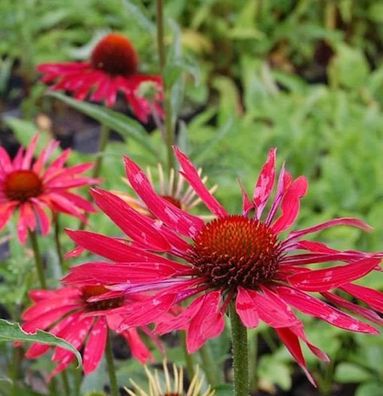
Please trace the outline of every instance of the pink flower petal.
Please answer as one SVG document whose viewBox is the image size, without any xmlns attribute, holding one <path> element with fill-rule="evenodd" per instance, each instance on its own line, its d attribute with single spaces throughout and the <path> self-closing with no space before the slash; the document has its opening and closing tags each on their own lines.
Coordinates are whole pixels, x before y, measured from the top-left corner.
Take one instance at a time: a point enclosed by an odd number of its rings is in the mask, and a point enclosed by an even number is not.
<svg viewBox="0 0 383 396">
<path fill-rule="evenodd" d="M 259 318 L 273 328 L 290 327 L 299 324 L 299 320 L 295 316 L 290 308 L 281 298 L 266 287 L 262 287 L 260 293 L 252 290 L 247 290 L 249 297 L 253 299 L 254 306 L 257 307 Z"/>
<path fill-rule="evenodd" d="M 351 312 L 369 320 L 380 325 L 383 325 L 383 318 L 373 310 L 360 306 L 349 301 L 333 293 L 323 292 L 322 295 L 331 303 L 337 306 L 348 310 Z"/>
<path fill-rule="evenodd" d="M 291 240 L 300 238 L 301 236 L 320 231 L 337 226 L 342 225 L 354 227 L 368 232 L 373 229 L 366 223 L 358 219 L 354 218 L 344 218 L 340 218 L 334 219 L 303 229 L 296 231 L 290 233 L 288 238 L 287 238 L 286 242 Z"/>
<path fill-rule="evenodd" d="M 352 284 L 346 284 L 342 285 L 341 289 L 353 296 L 361 300 L 376 310 L 383 313 L 383 293 L 373 289 L 364 286 Z"/>
<path fill-rule="evenodd" d="M 176 147 L 174 147 L 174 151 L 180 164 L 182 169 L 181 173 L 193 188 L 197 194 L 210 210 L 214 214 L 220 217 L 224 217 L 228 215 L 227 211 L 225 209 L 208 190 L 202 181 L 199 175 L 197 170 L 186 155 L 180 150 Z"/>
<path fill-rule="evenodd" d="M 281 204 L 282 215 L 273 223 L 272 228 L 275 233 L 279 233 L 289 228 L 295 221 L 299 213 L 300 205 L 300 199 L 306 194 L 307 188 L 307 181 L 305 177 L 301 176 L 294 180 L 290 185 L 282 199 Z"/>
<path fill-rule="evenodd" d="M 125 233 L 135 241 L 141 243 L 145 246 L 162 251 L 170 251 L 170 246 L 168 242 L 161 234 L 158 230 L 154 228 L 149 219 L 139 213 L 132 208 L 120 198 L 118 196 L 102 190 L 94 189 L 92 193 L 96 203 L 111 220 Z"/>
<path fill-rule="evenodd" d="M 245 288 L 239 286 L 236 301 L 236 310 L 244 325 L 249 328 L 254 328 L 258 326 L 259 322 L 259 317 L 258 313 L 257 308 L 252 297 Z"/>
<path fill-rule="evenodd" d="M 288 278 L 288 281 L 297 288 L 308 291 L 326 291 L 330 289 L 335 288 L 352 281 L 361 278 L 373 270 L 381 262 L 380 258 L 369 257 L 351 263 L 347 265 L 338 266 L 334 267 L 296 274 Z"/>
<path fill-rule="evenodd" d="M 149 181 L 143 171 L 132 161 L 129 158 L 125 157 L 125 161 L 127 176 L 132 187 L 145 203 L 151 212 L 171 228 L 172 228 L 183 235 L 193 238 L 203 226 L 204 222 L 199 218 L 181 210 L 160 197 L 153 189 Z"/>
<path fill-rule="evenodd" d="M 293 306 L 302 312 L 319 318 L 337 327 L 351 331 L 374 334 L 378 333 L 376 329 L 358 320 L 327 304 L 320 300 L 302 292 L 296 289 L 286 288 L 288 287 L 278 286 L 277 289 L 279 295 L 289 304 Z"/>
<path fill-rule="evenodd" d="M 260 220 L 264 207 L 265 207 L 270 196 L 274 185 L 275 179 L 275 169 L 276 153 L 276 149 L 274 148 L 269 151 L 268 155 L 267 160 L 264 165 L 258 178 L 254 191 L 253 197 L 253 201 L 256 207 L 256 218 Z"/>
<path fill-rule="evenodd" d="M 314 379 L 307 369 L 306 363 L 300 346 L 299 339 L 289 328 L 275 328 L 276 332 L 281 340 L 285 345 L 301 368 L 302 368 L 306 376 L 313 386 L 316 387 L 316 383 Z"/>
<path fill-rule="evenodd" d="M 84 373 L 88 374 L 95 370 L 98 366 L 104 354 L 108 331 L 106 321 L 103 317 L 99 317 L 95 322 L 90 332 L 84 349 L 83 358 L 83 365 Z"/>
<path fill-rule="evenodd" d="M 121 333 L 127 342 L 130 348 L 133 357 L 135 358 L 143 364 L 147 363 L 148 361 L 152 359 L 152 355 L 149 350 L 141 339 L 136 329 L 135 328 L 131 328 L 126 330 Z"/>
<path fill-rule="evenodd" d="M 188 353 L 193 353 L 197 350 L 209 339 L 217 337 L 224 331 L 225 322 L 220 307 L 222 297 L 220 291 L 214 291 L 205 295 L 203 299 L 199 310 L 191 319 L 187 332 L 187 347 Z"/>
</svg>

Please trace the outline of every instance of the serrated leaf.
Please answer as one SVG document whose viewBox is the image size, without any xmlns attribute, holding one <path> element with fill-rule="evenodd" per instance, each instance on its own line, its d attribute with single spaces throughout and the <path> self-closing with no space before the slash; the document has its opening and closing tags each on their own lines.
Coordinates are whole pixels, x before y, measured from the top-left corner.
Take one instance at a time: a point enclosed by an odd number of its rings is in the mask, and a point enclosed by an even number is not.
<svg viewBox="0 0 383 396">
<path fill-rule="evenodd" d="M 82 363 L 81 353 L 69 343 L 64 340 L 49 333 L 44 331 L 40 330 L 35 333 L 31 334 L 24 332 L 18 323 L 12 323 L 4 319 L 0 319 L 0 342 L 15 341 L 32 342 L 36 342 L 50 345 L 63 348 L 68 350 L 72 352 L 76 357 L 80 366 Z"/>
</svg>

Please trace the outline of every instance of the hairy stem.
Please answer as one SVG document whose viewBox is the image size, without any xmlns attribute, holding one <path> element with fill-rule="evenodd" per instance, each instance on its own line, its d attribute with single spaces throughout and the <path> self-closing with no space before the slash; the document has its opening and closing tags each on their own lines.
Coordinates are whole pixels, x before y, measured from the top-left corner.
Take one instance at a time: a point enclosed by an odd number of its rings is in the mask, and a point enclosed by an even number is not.
<svg viewBox="0 0 383 396">
<path fill-rule="evenodd" d="M 247 329 L 242 323 L 235 309 L 234 303 L 230 303 L 230 314 L 232 338 L 232 351 L 233 357 L 234 379 L 234 396 L 249 396 L 249 382 L 248 359 L 248 354 Z"/>
<path fill-rule="evenodd" d="M 117 379 L 115 369 L 114 360 L 112 351 L 111 338 L 110 332 L 108 331 L 107 341 L 106 348 L 106 353 L 105 353 L 107 364 L 108 372 L 110 383 L 111 395 L 113 396 L 117 396 L 119 395 L 119 391 L 117 383 Z"/>
<path fill-rule="evenodd" d="M 41 256 L 36 233 L 35 231 L 29 231 L 29 237 L 31 245 L 33 250 L 35 261 L 35 265 L 41 288 L 46 289 L 46 282 L 43 265 L 43 261 Z"/>
<path fill-rule="evenodd" d="M 160 72 L 163 80 L 164 88 L 163 97 L 164 95 L 164 113 L 165 135 L 165 142 L 167 149 L 167 155 L 168 169 L 169 173 L 175 166 L 172 146 L 175 144 L 175 135 L 172 120 L 172 112 L 170 96 L 170 88 L 165 77 L 166 55 L 165 44 L 164 21 L 164 0 L 156 0 L 156 11 L 157 39 L 157 43 L 159 62 Z"/>
</svg>

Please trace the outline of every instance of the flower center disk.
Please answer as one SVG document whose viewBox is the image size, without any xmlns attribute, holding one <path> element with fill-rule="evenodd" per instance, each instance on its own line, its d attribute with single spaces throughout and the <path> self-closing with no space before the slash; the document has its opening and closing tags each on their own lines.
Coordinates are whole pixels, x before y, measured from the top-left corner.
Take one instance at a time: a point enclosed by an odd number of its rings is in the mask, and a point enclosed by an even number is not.
<svg viewBox="0 0 383 396">
<path fill-rule="evenodd" d="M 210 286 L 228 289 L 234 289 L 239 286 L 255 289 L 261 284 L 272 279 L 278 268 L 281 256 L 280 245 L 275 234 L 268 226 L 257 220 L 239 216 L 229 216 L 222 218 L 216 219 L 206 224 L 195 238 L 191 258 L 191 262 L 200 275 L 205 276 Z"/>
<path fill-rule="evenodd" d="M 113 33 L 104 37 L 95 47 L 91 55 L 91 63 L 93 68 L 102 70 L 109 74 L 126 76 L 134 74 L 137 72 L 138 62 L 138 58 L 135 49 L 127 38 L 119 34 Z"/>
<path fill-rule="evenodd" d="M 110 309 L 117 308 L 123 305 L 124 301 L 124 297 L 115 297 L 107 298 L 103 300 L 95 301 L 87 301 L 91 298 L 101 296 L 106 293 L 110 292 L 110 290 L 101 285 L 92 285 L 90 286 L 84 286 L 81 291 L 82 293 L 81 297 L 88 311 L 101 311 Z"/>
<path fill-rule="evenodd" d="M 22 201 L 26 201 L 30 198 L 36 197 L 40 195 L 43 191 L 43 185 L 42 181 L 38 175 L 34 172 L 29 170 L 21 170 L 15 171 L 7 175 L 4 181 L 4 192 L 7 197 L 12 200 Z"/>
</svg>

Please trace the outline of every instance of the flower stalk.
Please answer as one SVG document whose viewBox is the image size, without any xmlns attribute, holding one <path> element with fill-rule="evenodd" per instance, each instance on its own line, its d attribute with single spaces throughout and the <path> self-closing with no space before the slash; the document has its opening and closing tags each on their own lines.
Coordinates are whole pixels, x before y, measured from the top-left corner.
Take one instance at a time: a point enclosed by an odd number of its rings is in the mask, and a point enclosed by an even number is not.
<svg viewBox="0 0 383 396">
<path fill-rule="evenodd" d="M 236 311 L 234 303 L 231 303 L 229 308 L 230 312 L 230 316 L 232 337 L 232 350 L 233 358 L 234 380 L 234 396 L 249 396 L 249 381 L 248 358 L 248 354 L 247 329 L 242 323 Z"/>
<path fill-rule="evenodd" d="M 163 91 L 164 110 L 165 142 L 167 149 L 167 154 L 168 170 L 170 174 L 171 169 L 174 169 L 175 163 L 172 146 L 175 144 L 175 135 L 172 120 L 172 111 L 170 97 L 170 88 L 165 78 L 166 56 L 165 44 L 164 21 L 164 4 L 163 0 L 156 0 L 156 14 L 157 36 L 157 42 L 159 63 L 160 71 L 163 81 L 164 88 Z"/>
<path fill-rule="evenodd" d="M 105 355 L 107 364 L 109 378 L 110 384 L 111 396 L 118 396 L 119 392 L 118 388 L 113 355 L 112 349 L 111 338 L 110 332 L 108 331 L 106 347 Z"/>
<path fill-rule="evenodd" d="M 43 265 L 43 261 L 41 255 L 38 243 L 37 236 L 35 231 L 29 231 L 29 237 L 31 245 L 33 250 L 35 262 L 36 271 L 39 279 L 40 285 L 43 289 L 46 289 L 46 282 Z"/>
<path fill-rule="evenodd" d="M 94 178 L 98 178 L 101 172 L 103 160 L 105 152 L 109 140 L 110 132 L 110 128 L 103 124 L 101 124 L 99 142 L 98 155 L 94 165 L 92 177 Z"/>
<path fill-rule="evenodd" d="M 57 255 L 61 269 L 62 273 L 66 273 L 66 266 L 62 250 L 60 235 L 60 227 L 59 216 L 58 214 L 54 214 L 54 238 Z"/>
</svg>

